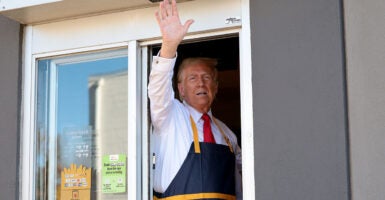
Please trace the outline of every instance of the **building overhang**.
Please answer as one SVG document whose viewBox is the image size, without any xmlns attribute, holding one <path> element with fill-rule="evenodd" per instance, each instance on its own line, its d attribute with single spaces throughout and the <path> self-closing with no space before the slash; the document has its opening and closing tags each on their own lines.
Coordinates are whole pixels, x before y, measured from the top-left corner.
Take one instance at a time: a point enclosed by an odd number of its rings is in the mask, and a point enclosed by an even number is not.
<svg viewBox="0 0 385 200">
<path fill-rule="evenodd" d="M 35 24 L 61 20 L 73 18 L 77 18 L 87 16 L 98 15 L 102 13 L 109 13 L 154 6 L 158 5 L 159 0 L 31 0 L 27 1 L 23 0 L 0 0 L 0 14 L 1 14 L 22 24 Z M 178 2 L 190 1 L 192 0 L 178 0 Z"/>
</svg>

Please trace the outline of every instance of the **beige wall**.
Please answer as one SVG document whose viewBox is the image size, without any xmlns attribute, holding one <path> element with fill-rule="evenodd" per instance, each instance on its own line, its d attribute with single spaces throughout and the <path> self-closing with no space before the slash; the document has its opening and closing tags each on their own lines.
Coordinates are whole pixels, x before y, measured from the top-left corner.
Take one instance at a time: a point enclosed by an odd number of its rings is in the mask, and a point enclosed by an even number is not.
<svg viewBox="0 0 385 200">
<path fill-rule="evenodd" d="M 348 85 L 349 118 L 350 132 L 351 166 L 352 199 L 357 200 L 374 200 L 383 199 L 385 195 L 385 90 L 385 0 L 379 0 L 363 1 L 361 0 L 344 1 L 345 8 L 346 45 L 347 59 Z"/>
</svg>

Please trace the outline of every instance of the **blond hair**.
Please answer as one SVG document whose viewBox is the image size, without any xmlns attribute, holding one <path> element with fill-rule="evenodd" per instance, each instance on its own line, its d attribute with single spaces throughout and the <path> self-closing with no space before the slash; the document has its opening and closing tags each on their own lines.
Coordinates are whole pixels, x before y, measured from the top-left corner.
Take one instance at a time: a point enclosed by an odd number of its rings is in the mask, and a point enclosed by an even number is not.
<svg viewBox="0 0 385 200">
<path fill-rule="evenodd" d="M 184 70 L 185 69 L 190 66 L 198 64 L 203 64 L 210 68 L 212 71 L 214 76 L 213 78 L 217 83 L 218 72 L 216 67 L 218 63 L 218 62 L 216 59 L 203 57 L 195 57 L 193 58 L 187 58 L 183 60 L 179 67 L 177 75 L 177 81 L 179 84 L 182 80 L 182 74 Z"/>
</svg>

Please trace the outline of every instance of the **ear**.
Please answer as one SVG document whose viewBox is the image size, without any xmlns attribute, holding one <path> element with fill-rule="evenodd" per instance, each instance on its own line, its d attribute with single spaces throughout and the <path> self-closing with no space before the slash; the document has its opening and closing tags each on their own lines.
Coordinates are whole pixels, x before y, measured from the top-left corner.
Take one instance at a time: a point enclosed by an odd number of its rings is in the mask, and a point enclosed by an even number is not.
<svg viewBox="0 0 385 200">
<path fill-rule="evenodd" d="M 185 96 L 184 92 L 184 88 L 182 84 L 180 83 L 178 83 L 178 87 L 179 95 L 181 98 L 181 99 Z"/>
</svg>

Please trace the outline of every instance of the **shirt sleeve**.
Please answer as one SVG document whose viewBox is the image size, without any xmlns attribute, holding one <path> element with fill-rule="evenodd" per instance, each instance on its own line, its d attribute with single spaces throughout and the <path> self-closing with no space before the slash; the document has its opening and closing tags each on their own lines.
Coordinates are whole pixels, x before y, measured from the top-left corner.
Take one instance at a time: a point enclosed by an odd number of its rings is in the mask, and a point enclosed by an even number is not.
<svg viewBox="0 0 385 200">
<path fill-rule="evenodd" d="M 155 129 L 161 129 L 167 122 L 168 117 L 166 117 L 170 114 L 172 107 L 172 103 L 174 100 L 174 91 L 172 85 L 173 69 L 176 61 L 176 57 L 171 59 L 164 58 L 157 56 L 153 56 L 152 68 L 150 74 L 148 88 L 148 93 L 150 101 L 151 119 Z"/>
</svg>

